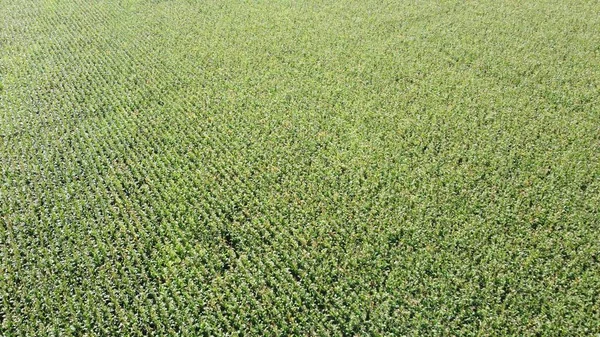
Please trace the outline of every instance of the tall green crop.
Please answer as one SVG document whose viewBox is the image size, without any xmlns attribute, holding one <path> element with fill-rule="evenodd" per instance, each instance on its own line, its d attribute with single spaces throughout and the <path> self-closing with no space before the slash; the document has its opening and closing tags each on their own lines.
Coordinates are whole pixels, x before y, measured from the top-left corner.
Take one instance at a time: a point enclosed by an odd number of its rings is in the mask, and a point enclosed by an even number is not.
<svg viewBox="0 0 600 337">
<path fill-rule="evenodd" d="M 383 1 L 43 0 L 0 0 L 0 336 L 295 335 L 301 336 L 596 335 L 600 332 L 600 6 L 597 1 Z"/>
</svg>

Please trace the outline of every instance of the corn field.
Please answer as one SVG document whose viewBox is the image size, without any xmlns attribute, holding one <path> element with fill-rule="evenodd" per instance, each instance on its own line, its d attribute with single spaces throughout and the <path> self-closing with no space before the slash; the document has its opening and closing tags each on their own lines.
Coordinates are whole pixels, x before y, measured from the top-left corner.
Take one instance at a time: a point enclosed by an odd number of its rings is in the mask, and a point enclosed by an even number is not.
<svg viewBox="0 0 600 337">
<path fill-rule="evenodd" d="M 600 2 L 583 0 L 493 1 L 220 0 L 0 0 L 0 336 L 445 336 L 449 335 L 596 336 L 600 333 Z"/>
</svg>

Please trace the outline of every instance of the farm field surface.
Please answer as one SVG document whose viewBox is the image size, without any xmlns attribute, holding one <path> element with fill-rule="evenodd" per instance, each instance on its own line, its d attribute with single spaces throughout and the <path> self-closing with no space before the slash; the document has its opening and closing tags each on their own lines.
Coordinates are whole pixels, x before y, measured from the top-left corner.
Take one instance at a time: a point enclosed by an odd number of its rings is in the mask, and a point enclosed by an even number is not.
<svg viewBox="0 0 600 337">
<path fill-rule="evenodd" d="M 589 0 L 359 1 L 107 0 L 0 0 L 0 336 L 145 336 L 149 335 L 218 336 L 439 336 L 443 335 L 592 336 L 600 335 L 600 2 Z"/>
</svg>

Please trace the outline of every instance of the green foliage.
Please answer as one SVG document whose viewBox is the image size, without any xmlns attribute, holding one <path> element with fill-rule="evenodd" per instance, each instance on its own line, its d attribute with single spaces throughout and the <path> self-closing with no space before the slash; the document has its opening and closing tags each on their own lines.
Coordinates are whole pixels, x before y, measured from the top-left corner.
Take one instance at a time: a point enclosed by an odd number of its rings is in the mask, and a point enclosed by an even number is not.
<svg viewBox="0 0 600 337">
<path fill-rule="evenodd" d="M 0 336 L 248 335 L 390 335 L 597 335 L 600 331 L 600 6 L 597 1 L 394 1 L 367 1 L 34 0 L 0 0 Z"/>
</svg>

